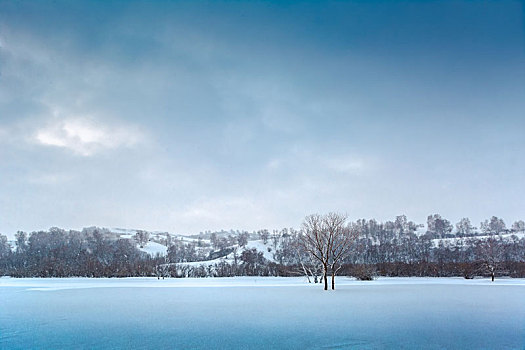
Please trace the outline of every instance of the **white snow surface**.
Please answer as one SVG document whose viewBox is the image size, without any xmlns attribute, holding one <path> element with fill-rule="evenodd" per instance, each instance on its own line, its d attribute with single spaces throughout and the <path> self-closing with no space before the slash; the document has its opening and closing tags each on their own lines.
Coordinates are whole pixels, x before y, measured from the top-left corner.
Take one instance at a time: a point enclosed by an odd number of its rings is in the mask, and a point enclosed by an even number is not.
<svg viewBox="0 0 525 350">
<path fill-rule="evenodd" d="M 258 251 L 263 253 L 265 259 L 274 262 L 273 254 L 275 253 L 275 250 L 273 246 L 270 242 L 270 239 L 267 244 L 264 244 L 262 240 L 253 240 L 248 242 L 245 248 L 246 249 L 251 249 L 256 248 L 257 250 Z M 268 248 L 272 249 L 269 253 Z"/>
<path fill-rule="evenodd" d="M 471 241 L 482 241 L 488 239 L 489 237 L 500 238 L 504 240 L 510 240 L 514 236 L 520 239 L 525 238 L 525 233 L 521 232 L 517 233 L 504 234 L 491 236 L 484 236 L 462 237 L 446 238 L 436 239 L 432 239 L 432 243 L 434 247 L 438 247 L 440 242 L 443 242 L 443 246 L 455 246 L 458 242 L 467 243 Z"/>
<path fill-rule="evenodd" d="M 241 248 L 236 245 L 235 247 L 238 247 L 237 255 L 239 260 L 243 250 L 256 248 L 258 252 L 263 252 L 264 258 L 272 262 L 275 262 L 273 255 L 275 251 L 269 242 L 265 245 L 261 240 L 255 240 L 251 241 L 248 241 L 248 243 L 245 247 Z M 217 264 L 221 262 L 225 262 L 230 264 L 234 263 L 234 253 L 231 253 L 226 256 L 210 260 L 197 261 L 176 263 L 176 265 L 193 266 L 193 267 L 204 266 L 212 266 Z M 271 248 L 271 252 L 268 251 L 268 248 Z"/>
<path fill-rule="evenodd" d="M 155 278 L 0 278 L 0 349 L 129 349 L 397 349 L 524 349 L 525 321 L 525 279 L 497 279 L 493 284 L 487 279 L 466 280 L 461 278 L 380 278 L 374 281 L 359 281 L 345 277 L 337 278 L 336 291 L 323 291 L 321 284 L 308 284 L 303 277 L 235 277 L 231 278 L 195 278 L 159 280 Z"/>
<path fill-rule="evenodd" d="M 206 278 L 177 278 L 159 279 L 152 277 L 106 278 L 87 278 L 81 277 L 59 278 L 22 278 L 0 277 L 0 288 L 12 287 L 25 288 L 29 290 L 52 291 L 59 290 L 93 288 L 155 288 L 234 287 L 288 287 L 321 288 L 321 284 L 308 283 L 304 277 L 251 277 L 244 276 L 240 277 Z M 359 281 L 353 278 L 338 276 L 336 280 L 336 287 L 347 286 L 374 286 L 397 285 L 462 285 L 477 286 L 481 285 L 492 286 L 512 286 L 525 287 L 525 279 L 503 278 L 497 278 L 493 283 L 487 278 L 472 279 L 468 280 L 460 277 L 448 278 L 440 277 L 380 277 L 372 281 Z"/>
<path fill-rule="evenodd" d="M 167 254 L 167 248 L 166 246 L 156 242 L 149 241 L 143 248 L 138 247 L 140 248 L 138 249 L 148 254 L 153 257 L 159 254 L 162 256 L 166 256 Z"/>
</svg>

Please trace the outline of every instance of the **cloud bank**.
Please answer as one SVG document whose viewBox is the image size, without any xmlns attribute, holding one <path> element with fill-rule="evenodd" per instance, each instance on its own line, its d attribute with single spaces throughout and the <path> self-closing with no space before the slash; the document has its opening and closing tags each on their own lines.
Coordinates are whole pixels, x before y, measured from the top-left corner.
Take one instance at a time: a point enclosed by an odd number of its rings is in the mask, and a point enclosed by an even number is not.
<svg viewBox="0 0 525 350">
<path fill-rule="evenodd" d="M 509 223 L 522 217 L 525 204 L 523 141 L 525 98 L 525 55 L 522 8 L 520 2 L 290 2 L 211 2 L 124 2 L 70 2 L 0 2 L 0 232 L 12 235 L 17 230 L 34 230 L 57 226 L 76 228 L 93 225 L 127 227 L 187 233 L 228 228 L 251 230 L 299 225 L 304 216 L 313 212 L 344 211 L 353 219 L 374 217 L 384 221 L 402 213 L 420 223 L 436 211 L 453 222 L 467 215 L 475 223 L 497 214 Z"/>
<path fill-rule="evenodd" d="M 103 123 L 94 121 L 92 118 L 73 118 L 69 119 L 55 121 L 44 127 L 36 131 L 34 138 L 35 142 L 47 146 L 63 148 L 78 155 L 88 157 L 105 150 L 110 150 L 122 147 L 130 148 L 136 145 L 142 140 L 142 135 L 135 129 L 128 127 L 120 127 L 104 125 Z"/>
</svg>

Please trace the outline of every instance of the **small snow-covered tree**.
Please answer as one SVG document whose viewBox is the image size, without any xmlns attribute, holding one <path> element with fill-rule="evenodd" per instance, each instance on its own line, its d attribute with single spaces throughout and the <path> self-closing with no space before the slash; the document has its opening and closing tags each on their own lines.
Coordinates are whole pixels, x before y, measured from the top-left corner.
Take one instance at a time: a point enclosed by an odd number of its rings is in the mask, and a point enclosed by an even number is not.
<svg viewBox="0 0 525 350">
<path fill-rule="evenodd" d="M 216 232 L 212 232 L 210 236 L 210 240 L 211 244 L 214 249 L 217 249 L 219 244 L 219 240 L 218 236 Z"/>
<path fill-rule="evenodd" d="M 265 245 L 268 241 L 270 234 L 268 230 L 267 229 L 264 229 L 259 231 L 258 232 L 259 237 L 263 242 Z"/>
<path fill-rule="evenodd" d="M 447 220 L 443 218 L 438 214 L 434 214 L 427 217 L 427 233 L 433 238 L 445 238 L 447 234 L 451 232 L 453 228 L 452 224 Z"/>
<path fill-rule="evenodd" d="M 514 222 L 512 226 L 512 231 L 515 232 L 525 232 L 525 223 L 523 220 L 519 220 L 515 222 Z"/>
<path fill-rule="evenodd" d="M 242 252 L 240 258 L 243 264 L 245 271 L 249 275 L 256 275 L 260 273 L 260 267 L 264 266 L 266 260 L 262 252 L 257 251 L 256 247 L 251 249 L 247 249 Z"/>
<path fill-rule="evenodd" d="M 16 243 L 16 252 L 19 253 L 23 253 L 27 250 L 28 246 L 28 237 L 27 233 L 22 231 L 18 231 L 15 235 Z"/>
<path fill-rule="evenodd" d="M 7 239 L 7 236 L 0 234 L 0 259 L 7 257 L 11 252 L 11 249 Z"/>
<path fill-rule="evenodd" d="M 459 237 L 466 237 L 471 236 L 474 232 L 476 228 L 472 226 L 469 218 L 463 218 L 457 223 L 456 224 L 456 235 Z"/>
<path fill-rule="evenodd" d="M 238 235 L 238 243 L 240 247 L 245 247 L 247 245 L 248 241 L 248 236 L 249 236 L 248 232 L 243 232 Z"/>
<path fill-rule="evenodd" d="M 149 232 L 141 230 L 138 230 L 135 235 L 135 239 L 138 244 L 139 244 L 140 248 L 142 248 L 146 245 L 149 240 Z"/>
<path fill-rule="evenodd" d="M 485 221 L 481 223 L 480 227 L 483 233 L 489 235 L 497 235 L 502 233 L 506 230 L 506 226 L 503 220 L 504 219 L 499 218 L 495 216 L 492 216 L 490 220 L 485 220 Z"/>
</svg>

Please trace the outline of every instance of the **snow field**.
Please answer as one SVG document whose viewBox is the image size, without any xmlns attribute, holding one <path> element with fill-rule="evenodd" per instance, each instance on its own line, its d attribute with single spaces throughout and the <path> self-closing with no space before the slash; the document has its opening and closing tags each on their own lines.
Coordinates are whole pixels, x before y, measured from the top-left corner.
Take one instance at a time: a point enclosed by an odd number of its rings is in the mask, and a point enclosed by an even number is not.
<svg viewBox="0 0 525 350">
<path fill-rule="evenodd" d="M 525 336 L 525 279 L 498 279 L 493 283 L 486 279 L 467 280 L 459 278 L 380 278 L 374 281 L 362 282 L 343 277 L 338 277 L 335 291 L 323 291 L 321 284 L 308 284 L 303 278 L 255 277 L 236 277 L 232 278 L 173 279 L 159 280 L 153 278 L 105 278 L 99 279 L 77 278 L 24 279 L 0 278 L 0 349 L 68 349 L 75 348 L 108 349 L 122 348 L 137 349 L 161 348 L 192 349 L 523 349 Z"/>
</svg>

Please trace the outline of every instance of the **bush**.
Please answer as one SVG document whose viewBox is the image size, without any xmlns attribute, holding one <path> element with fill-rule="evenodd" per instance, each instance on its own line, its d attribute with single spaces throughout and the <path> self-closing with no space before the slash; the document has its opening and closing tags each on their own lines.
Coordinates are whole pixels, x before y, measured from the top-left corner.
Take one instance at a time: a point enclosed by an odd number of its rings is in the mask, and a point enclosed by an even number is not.
<svg viewBox="0 0 525 350">
<path fill-rule="evenodd" d="M 472 279 L 475 277 L 477 270 L 476 266 L 472 263 L 466 262 L 465 263 L 461 263 L 459 267 L 462 275 L 465 279 Z"/>
<path fill-rule="evenodd" d="M 374 266 L 372 265 L 355 265 L 353 269 L 352 270 L 352 276 L 361 281 L 373 281 L 376 275 L 376 270 Z"/>
</svg>

